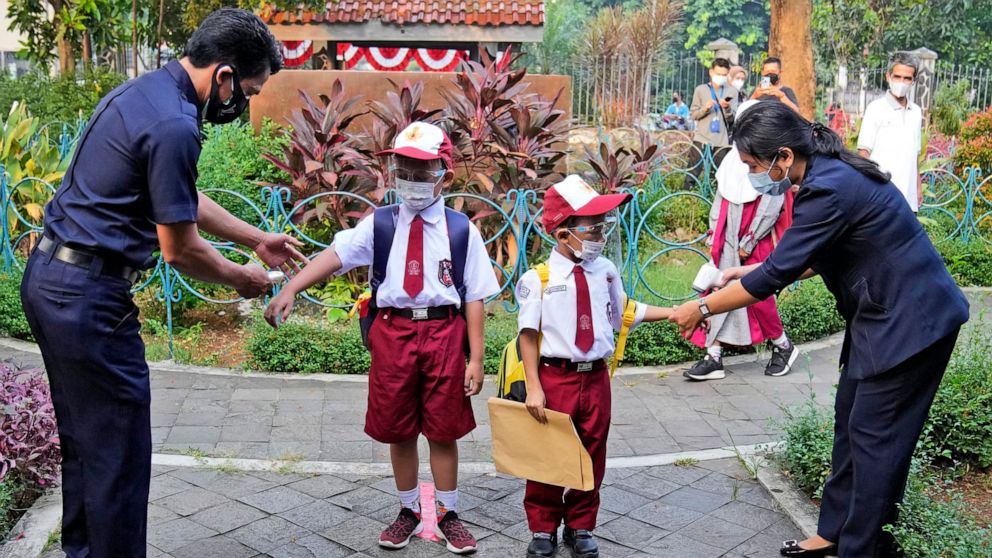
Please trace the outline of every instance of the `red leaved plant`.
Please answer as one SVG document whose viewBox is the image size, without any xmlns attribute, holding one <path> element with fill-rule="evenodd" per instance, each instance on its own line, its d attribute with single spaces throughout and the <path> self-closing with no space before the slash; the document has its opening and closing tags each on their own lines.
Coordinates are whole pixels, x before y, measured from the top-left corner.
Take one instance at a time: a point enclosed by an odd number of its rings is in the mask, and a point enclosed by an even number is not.
<svg viewBox="0 0 992 558">
<path fill-rule="evenodd" d="M 58 484 L 60 477 L 60 444 L 49 387 L 40 370 L 20 370 L 7 363 L 0 362 L 0 479 L 11 478 L 17 483 L 30 489 L 44 489 Z"/>
</svg>

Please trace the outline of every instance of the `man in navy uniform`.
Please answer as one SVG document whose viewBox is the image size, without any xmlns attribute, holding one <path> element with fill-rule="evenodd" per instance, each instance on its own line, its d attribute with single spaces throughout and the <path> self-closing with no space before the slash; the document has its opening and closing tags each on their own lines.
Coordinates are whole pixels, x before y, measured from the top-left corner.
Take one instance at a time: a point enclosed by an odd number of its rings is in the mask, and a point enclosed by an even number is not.
<svg viewBox="0 0 992 558">
<path fill-rule="evenodd" d="M 267 266 L 293 271 L 306 259 L 292 246 L 301 244 L 287 235 L 266 233 L 239 220 L 196 191 L 197 163 L 201 147 L 200 128 L 203 122 L 226 123 L 236 119 L 282 62 L 275 39 L 257 16 L 243 10 L 221 9 L 208 16 L 189 40 L 184 58 L 116 88 L 98 105 L 78 143 L 73 160 L 58 191 L 46 208 L 43 238 L 27 263 L 21 294 L 28 320 L 45 360 L 58 424 L 63 460 L 63 549 L 69 558 L 145 557 L 151 454 L 149 373 L 139 332 L 138 312 L 129 293 L 140 271 L 153 266 L 158 248 L 166 262 L 191 278 L 232 286 L 244 297 L 259 297 L 271 288 L 266 269 L 256 264 L 239 265 L 226 259 L 198 234 L 200 229 L 253 250 Z"/>
</svg>

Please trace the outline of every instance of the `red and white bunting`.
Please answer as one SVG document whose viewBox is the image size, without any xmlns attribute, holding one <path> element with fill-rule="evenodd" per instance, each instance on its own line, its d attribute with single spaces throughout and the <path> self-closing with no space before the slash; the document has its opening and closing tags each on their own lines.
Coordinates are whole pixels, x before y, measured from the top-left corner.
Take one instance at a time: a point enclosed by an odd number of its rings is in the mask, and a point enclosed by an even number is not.
<svg viewBox="0 0 992 558">
<path fill-rule="evenodd" d="M 309 40 L 301 41 L 282 41 L 281 48 L 284 64 L 288 68 L 298 67 L 303 65 L 313 56 L 313 42 Z"/>
<path fill-rule="evenodd" d="M 440 72 L 451 71 L 455 69 L 465 56 L 465 52 L 458 50 L 433 49 L 417 48 L 414 57 L 419 66 L 425 71 Z"/>
<path fill-rule="evenodd" d="M 362 50 L 366 52 L 366 59 L 376 70 L 385 71 L 400 71 L 405 70 L 412 55 L 411 49 L 404 47 L 399 48 L 391 47 L 370 47 Z"/>
</svg>

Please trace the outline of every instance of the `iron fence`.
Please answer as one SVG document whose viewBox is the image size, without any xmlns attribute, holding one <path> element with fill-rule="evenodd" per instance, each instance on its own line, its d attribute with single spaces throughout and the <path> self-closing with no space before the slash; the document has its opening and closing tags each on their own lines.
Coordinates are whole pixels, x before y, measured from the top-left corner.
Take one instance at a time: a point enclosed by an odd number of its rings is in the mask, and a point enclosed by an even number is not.
<svg viewBox="0 0 992 558">
<path fill-rule="evenodd" d="M 715 187 L 713 154 L 707 146 L 701 154 L 697 169 L 678 166 L 687 157 L 667 151 L 661 169 L 639 188 L 626 190 L 634 197 L 621 211 L 617 225 L 618 251 L 611 255 L 621 272 L 628 293 L 658 303 L 673 303 L 694 296 L 689 283 L 697 268 L 710 257 L 705 242 L 709 226 L 708 219 Z M 533 190 L 514 190 L 497 199 L 470 192 L 452 192 L 445 195 L 446 202 L 465 211 L 477 221 L 500 281 L 501 291 L 487 302 L 501 302 L 508 311 L 516 311 L 513 285 L 532 264 L 546 256 L 554 241 L 542 231 L 540 194 Z M 949 163 L 934 165 L 924 173 L 926 199 L 920 214 L 937 243 L 955 239 L 992 242 L 992 202 L 989 193 L 992 176 L 983 177 L 977 168 L 956 175 Z M 258 227 L 265 231 L 288 232 L 304 241 L 312 254 L 328 246 L 312 228 L 301 225 L 299 217 L 320 203 L 348 208 L 349 219 L 337 220 L 327 217 L 320 223 L 336 230 L 353 225 L 361 215 L 368 215 L 378 203 L 368 198 L 345 191 L 323 192 L 297 201 L 287 187 L 262 187 L 255 198 L 231 190 L 217 189 L 202 192 L 223 205 L 231 200 L 250 206 Z M 12 182 L 7 173 L 0 168 L 0 262 L 5 270 L 23 266 L 24 259 L 42 235 L 41 218 L 26 211 L 20 192 L 40 186 L 51 196 L 56 186 L 33 176 Z M 218 304 L 238 304 L 242 299 L 233 294 L 208 292 L 159 257 L 154 265 L 133 288 L 134 293 L 149 291 L 165 306 L 167 329 L 171 345 L 175 307 L 187 297 Z M 227 256 L 244 261 L 254 256 L 228 243 L 212 243 Z M 348 307 L 348 301 L 322 299 L 309 293 L 302 296 L 321 306 Z M 683 149 L 696 149 L 683 141 Z"/>
</svg>

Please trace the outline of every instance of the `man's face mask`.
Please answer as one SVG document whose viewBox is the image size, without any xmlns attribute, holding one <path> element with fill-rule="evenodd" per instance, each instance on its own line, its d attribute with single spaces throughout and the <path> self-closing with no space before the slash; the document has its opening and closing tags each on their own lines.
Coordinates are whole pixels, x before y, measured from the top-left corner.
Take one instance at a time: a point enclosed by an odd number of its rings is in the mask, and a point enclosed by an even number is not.
<svg viewBox="0 0 992 558">
<path fill-rule="evenodd" d="M 247 109 L 248 99 L 242 89 L 237 71 L 233 66 L 218 65 L 211 79 L 211 92 L 207 103 L 203 110 L 203 119 L 214 124 L 225 124 L 235 120 Z M 232 96 L 225 101 L 220 98 L 220 85 L 217 78 L 224 67 L 231 69 L 232 89 Z"/>
</svg>

